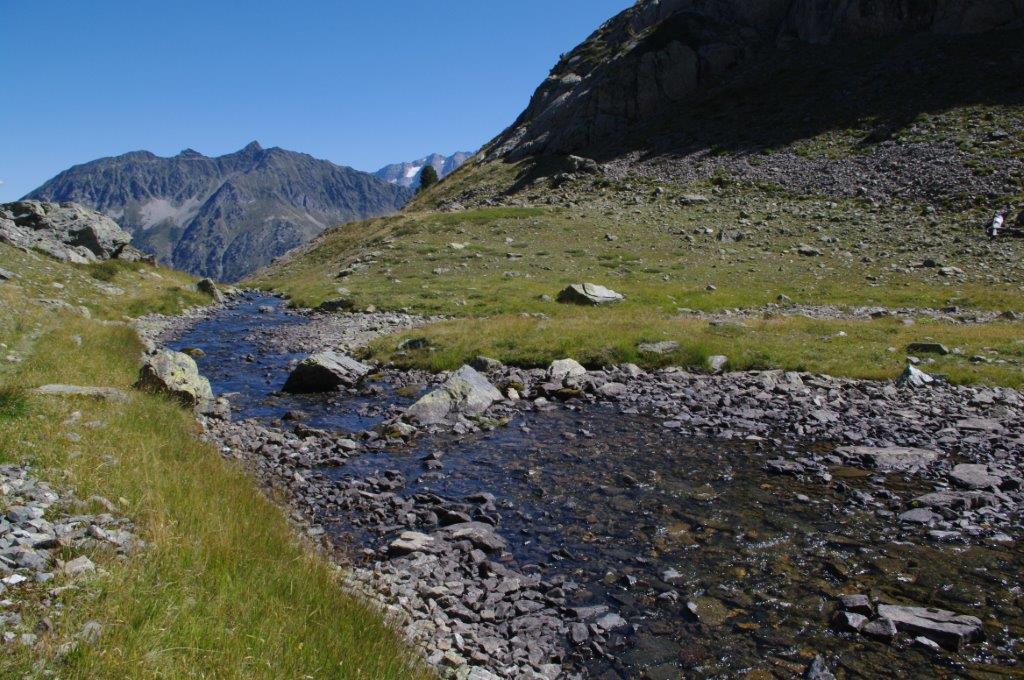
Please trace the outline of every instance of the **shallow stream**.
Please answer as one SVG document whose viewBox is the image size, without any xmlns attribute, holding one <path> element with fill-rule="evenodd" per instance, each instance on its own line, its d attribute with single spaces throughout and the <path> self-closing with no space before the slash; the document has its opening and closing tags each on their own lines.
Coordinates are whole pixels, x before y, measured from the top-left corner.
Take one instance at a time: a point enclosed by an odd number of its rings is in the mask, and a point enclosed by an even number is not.
<svg viewBox="0 0 1024 680">
<path fill-rule="evenodd" d="M 766 474 L 764 461 L 781 453 L 750 444 L 687 439 L 642 416 L 624 415 L 607 406 L 572 406 L 518 416 L 506 427 L 467 436 L 440 435 L 420 438 L 408 447 L 360 454 L 324 474 L 361 476 L 396 469 L 407 480 L 400 494 L 435 493 L 457 503 L 476 493 L 493 493 L 501 515 L 500 532 L 509 540 L 517 568 L 551 577 L 560 574 L 579 587 L 568 592 L 571 606 L 606 605 L 633 624 L 633 630 L 616 638 L 601 652 L 583 646 L 574 662 L 593 678 L 749 677 L 796 677 L 819 654 L 839 677 L 1023 677 L 1024 631 L 1024 555 L 1018 546 L 934 545 L 923 534 L 912 541 L 896 539 L 895 521 L 884 507 L 868 512 L 849 502 L 859 487 L 882 483 L 860 470 L 836 469 L 831 485 Z M 259 341 L 263 329 L 305 323 L 304 316 L 287 312 L 276 298 L 253 296 L 199 324 L 170 346 L 204 350 L 197 362 L 217 393 L 231 393 L 233 417 L 276 421 L 289 411 L 302 410 L 312 427 L 355 433 L 378 424 L 389 406 L 413 400 L 379 383 L 359 394 L 304 397 L 277 394 L 298 354 L 278 354 Z M 860 592 L 888 602 L 945 608 L 985 620 L 987 642 L 971 645 L 958 655 L 923 650 L 905 639 L 892 646 L 856 635 L 834 633 L 828 626 L 838 595 Z M 377 547 L 381 537 L 360 527 L 356 518 L 331 517 L 327 527 L 359 547 Z M 434 452 L 443 466 L 429 471 L 422 459 Z M 913 480 L 888 480 L 912 488 Z"/>
</svg>

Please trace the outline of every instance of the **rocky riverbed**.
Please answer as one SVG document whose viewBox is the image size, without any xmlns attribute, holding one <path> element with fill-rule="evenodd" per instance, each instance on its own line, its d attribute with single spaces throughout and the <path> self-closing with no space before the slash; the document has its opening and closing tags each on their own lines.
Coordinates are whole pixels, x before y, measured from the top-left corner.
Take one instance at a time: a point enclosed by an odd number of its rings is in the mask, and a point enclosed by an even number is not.
<svg viewBox="0 0 1024 680">
<path fill-rule="evenodd" d="M 426 426 L 402 417 L 408 406 L 448 378 L 376 368 L 356 384 L 325 396 L 278 393 L 293 366 L 309 352 L 352 348 L 380 333 L 419 323 L 401 315 L 343 315 L 317 321 L 286 311 L 272 298 L 247 296 L 173 339 L 171 348 L 190 350 L 218 394 L 229 393 L 233 420 L 208 420 L 207 431 L 226 455 L 246 462 L 264 483 L 281 491 L 307 530 L 350 566 L 349 585 L 387 606 L 431 662 L 462 677 L 791 677 L 795 675 L 958 677 L 1017 672 L 1022 649 L 1021 455 L 1024 405 L 1014 390 L 883 384 L 780 372 L 704 375 L 669 369 L 648 374 L 632 365 L 591 372 L 566 362 L 549 370 L 519 370 L 482 360 L 476 365 L 504 397 L 482 414 Z"/>
</svg>

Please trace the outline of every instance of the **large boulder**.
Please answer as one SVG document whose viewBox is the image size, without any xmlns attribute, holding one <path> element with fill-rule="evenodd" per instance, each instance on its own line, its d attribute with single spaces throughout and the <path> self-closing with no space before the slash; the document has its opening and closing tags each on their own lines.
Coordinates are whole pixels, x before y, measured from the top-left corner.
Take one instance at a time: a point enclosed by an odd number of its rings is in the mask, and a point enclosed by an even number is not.
<svg viewBox="0 0 1024 680">
<path fill-rule="evenodd" d="M 547 379 L 552 382 L 562 384 L 567 380 L 580 377 L 587 374 L 586 368 L 573 359 L 569 358 L 554 361 L 547 370 Z"/>
<path fill-rule="evenodd" d="M 571 284 L 559 293 L 557 299 L 559 303 L 597 306 L 623 300 L 624 296 L 601 285 L 591 283 Z"/>
<path fill-rule="evenodd" d="M 194 360 L 186 354 L 164 349 L 146 357 L 135 387 L 144 390 L 171 395 L 189 407 L 200 407 L 213 399 L 212 389 L 208 380 L 200 374 Z"/>
<path fill-rule="evenodd" d="M 0 205 L 0 240 L 21 248 L 38 250 L 58 259 L 80 264 L 113 258 L 131 241 L 131 236 L 107 216 L 73 203 L 47 203 L 35 201 L 20 201 Z"/>
<path fill-rule="evenodd" d="M 330 392 L 342 387 L 355 385 L 370 371 L 370 367 L 350 357 L 331 351 L 326 351 L 312 355 L 298 364 L 289 376 L 283 388 L 284 392 L 300 394 Z"/>
<path fill-rule="evenodd" d="M 502 399 L 500 392 L 482 375 L 467 364 L 454 372 L 440 388 L 429 393 L 408 408 L 405 414 L 406 419 L 424 425 L 437 424 L 462 415 L 478 415 L 482 413 L 494 403 Z"/>
<path fill-rule="evenodd" d="M 199 292 L 209 295 L 215 303 L 221 304 L 225 301 L 225 297 L 211 278 L 204 278 L 197 282 L 196 287 Z"/>
</svg>

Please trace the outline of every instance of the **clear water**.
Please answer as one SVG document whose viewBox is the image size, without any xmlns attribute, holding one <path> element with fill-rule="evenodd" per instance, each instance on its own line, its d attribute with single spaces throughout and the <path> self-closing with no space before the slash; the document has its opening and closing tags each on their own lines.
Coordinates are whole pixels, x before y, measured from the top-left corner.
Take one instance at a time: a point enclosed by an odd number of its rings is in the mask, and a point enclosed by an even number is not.
<svg viewBox="0 0 1024 680">
<path fill-rule="evenodd" d="M 323 474 L 361 476 L 384 470 L 399 470 L 408 482 L 398 493 L 433 492 L 456 503 L 477 492 L 494 493 L 502 518 L 500 527 L 521 569 L 568 577 L 580 587 L 571 593 L 572 605 L 607 604 L 634 624 L 635 630 L 610 641 L 605 657 L 583 649 L 574 662 L 595 678 L 794 677 L 819 653 L 840 677 L 1024 677 L 1022 664 L 1024 552 L 1017 546 L 958 546 L 930 544 L 926 539 L 897 541 L 892 518 L 854 508 L 849 495 L 879 481 L 855 470 L 834 470 L 842 484 L 805 483 L 764 473 L 764 461 L 779 454 L 749 444 L 693 439 L 668 431 L 652 420 L 597 406 L 523 415 L 506 427 L 466 437 L 422 437 L 407 447 L 361 454 Z M 202 348 L 207 355 L 198 362 L 217 392 L 232 392 L 237 417 L 277 418 L 293 408 L 308 412 L 314 426 L 350 432 L 374 425 L 387 405 L 404 402 L 384 385 L 358 394 L 302 397 L 275 395 L 297 355 L 268 353 L 257 340 L 269 325 L 305 322 L 272 298 L 254 297 L 196 327 L 172 346 Z M 987 619 L 988 640 L 958 655 L 934 654 L 901 642 L 893 646 L 828 630 L 835 599 L 842 593 L 866 593 L 891 602 L 941 607 Z M 344 518 L 333 518 L 332 530 L 359 543 L 377 545 L 390 538 L 369 532 Z M 420 459 L 434 451 L 442 452 L 443 471 L 428 474 Z M 895 486 L 902 493 L 931 490 L 904 479 Z M 259 306 L 275 307 L 273 314 L 258 314 Z"/>
</svg>

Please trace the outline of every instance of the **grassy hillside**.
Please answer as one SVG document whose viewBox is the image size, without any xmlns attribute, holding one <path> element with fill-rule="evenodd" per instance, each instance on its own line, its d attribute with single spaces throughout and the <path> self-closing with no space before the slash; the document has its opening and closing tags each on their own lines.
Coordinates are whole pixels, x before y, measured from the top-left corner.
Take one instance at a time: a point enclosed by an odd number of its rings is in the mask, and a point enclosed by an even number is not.
<svg viewBox="0 0 1024 680">
<path fill-rule="evenodd" d="M 47 595 L 56 583 L 32 585 L 30 602 L 21 608 L 22 628 L 31 632 L 43 616 L 53 625 L 33 649 L 11 644 L 0 658 L 0 677 L 21 677 L 53 672 L 61 678 L 408 678 L 419 674 L 407 662 L 412 657 L 376 614 L 339 591 L 334 570 L 298 543 L 279 509 L 262 496 L 246 473 L 223 461 L 216 449 L 200 441 L 194 419 L 177 405 L 158 396 L 133 393 L 129 405 L 30 396 L 24 389 L 53 382 L 120 387 L 131 391 L 141 347 L 132 329 L 119 322 L 126 315 L 155 310 L 169 312 L 207 301 L 193 290 L 190 278 L 167 270 L 114 262 L 82 267 L 64 265 L 0 245 L 0 266 L 20 276 L 0 285 L 0 423 L 0 461 L 32 464 L 36 474 L 84 499 L 96 493 L 115 501 L 119 512 L 131 518 L 148 547 L 125 560 L 110 554 L 90 554 L 102 571 L 56 596 Z M 103 634 L 95 644 L 79 644 L 70 654 L 65 647 L 90 619 L 102 623 Z M 73 308 L 47 307 L 32 302 L 38 298 L 57 299 Z"/>
<path fill-rule="evenodd" d="M 923 205 L 794 194 L 774 185 L 745 181 L 726 175 L 679 185 L 637 177 L 578 177 L 565 183 L 523 181 L 537 169 L 499 163 L 465 168 L 399 216 L 350 225 L 328 232 L 310 246 L 259 274 L 256 283 L 288 293 L 300 307 L 348 296 L 357 309 L 369 306 L 450 315 L 458 319 L 418 332 L 431 339 L 433 348 L 400 356 L 392 351 L 402 337 L 386 340 L 375 347 L 383 357 L 430 368 L 450 368 L 480 353 L 523 365 L 538 365 L 567 354 L 596 365 L 625 361 L 699 366 L 708 354 L 728 354 L 732 368 L 779 367 L 869 378 L 891 378 L 904 368 L 908 343 L 932 338 L 963 351 L 928 368 L 959 381 L 1021 386 L 1024 324 L 1009 320 L 967 325 L 921 319 L 907 326 L 899 318 L 815 320 L 786 312 L 789 304 L 861 307 L 959 309 L 962 313 L 1024 311 L 1024 240 L 989 241 L 983 234 L 991 210 L 976 205 L 936 210 Z M 626 302 L 599 309 L 571 307 L 551 301 L 565 285 L 584 281 L 603 284 L 627 296 Z M 430 208 L 474 193 L 494 195 L 505 205 L 443 213 Z M 660 339 L 680 342 L 680 351 L 664 356 L 642 355 L 636 344 Z M 732 323 L 713 326 L 690 312 L 746 311 Z M 993 363 L 970 360 L 980 355 Z"/>
</svg>

